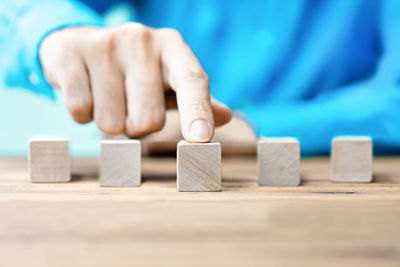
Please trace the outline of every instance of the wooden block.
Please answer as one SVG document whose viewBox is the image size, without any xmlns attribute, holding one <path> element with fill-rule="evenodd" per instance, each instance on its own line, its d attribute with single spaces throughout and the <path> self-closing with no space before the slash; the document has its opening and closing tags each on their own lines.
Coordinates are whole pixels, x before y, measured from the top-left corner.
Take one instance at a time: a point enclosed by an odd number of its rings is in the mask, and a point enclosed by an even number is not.
<svg viewBox="0 0 400 267">
<path fill-rule="evenodd" d="M 31 182 L 67 182 L 71 180 L 71 167 L 68 144 L 68 138 L 46 138 L 32 138 L 29 142 L 29 152 L 28 159 L 29 177 Z"/>
<path fill-rule="evenodd" d="M 177 148 L 177 189 L 180 191 L 221 191 L 221 146 L 219 142 L 212 141 L 211 143 L 189 143 L 185 141 L 179 141 Z"/>
<path fill-rule="evenodd" d="M 141 145 L 139 140 L 117 140 L 105 140 L 101 141 L 100 173 L 100 186 L 139 186 L 141 183 Z"/>
<path fill-rule="evenodd" d="M 373 151 L 372 146 L 372 138 L 365 136 L 345 136 L 341 137 L 337 137 L 332 140 L 331 149 L 331 179 L 335 182 L 371 182 L 372 180 Z"/>
<path fill-rule="evenodd" d="M 258 143 L 257 151 L 258 161 L 258 181 L 260 186 L 295 186 L 300 184 L 300 146 L 299 141 L 295 138 L 262 138 Z"/>
</svg>

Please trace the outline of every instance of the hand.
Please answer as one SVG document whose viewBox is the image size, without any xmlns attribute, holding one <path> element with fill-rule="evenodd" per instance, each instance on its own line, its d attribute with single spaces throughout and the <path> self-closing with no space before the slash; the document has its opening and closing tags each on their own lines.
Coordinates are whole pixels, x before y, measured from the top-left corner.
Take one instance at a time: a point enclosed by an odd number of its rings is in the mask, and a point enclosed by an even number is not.
<svg viewBox="0 0 400 267">
<path fill-rule="evenodd" d="M 214 127 L 225 124 L 231 119 L 231 111 L 223 104 L 210 97 L 208 77 L 195 56 L 180 34 L 172 29 L 153 29 L 137 23 L 128 23 L 114 28 L 75 27 L 56 31 L 45 38 L 40 47 L 40 60 L 46 77 L 53 86 L 62 90 L 66 107 L 74 120 L 81 123 L 86 123 L 94 119 L 101 130 L 108 134 L 126 133 L 130 137 L 141 137 L 163 128 L 165 120 L 165 113 L 168 108 L 178 107 L 180 116 L 182 136 L 189 142 L 208 142 L 213 138 Z"/>
<path fill-rule="evenodd" d="M 252 156 L 256 154 L 257 144 L 257 139 L 255 134 L 252 129 L 246 121 L 237 117 L 233 117 L 230 122 L 221 127 L 217 128 L 215 131 L 215 138 L 222 144 L 222 156 L 246 156 L 250 155 Z M 176 154 L 177 144 L 182 138 L 179 128 L 180 128 L 179 115 L 174 109 L 166 112 L 166 122 L 164 128 L 160 131 L 149 135 L 142 139 L 142 153 L 147 156 L 152 155 L 169 155 Z"/>
</svg>

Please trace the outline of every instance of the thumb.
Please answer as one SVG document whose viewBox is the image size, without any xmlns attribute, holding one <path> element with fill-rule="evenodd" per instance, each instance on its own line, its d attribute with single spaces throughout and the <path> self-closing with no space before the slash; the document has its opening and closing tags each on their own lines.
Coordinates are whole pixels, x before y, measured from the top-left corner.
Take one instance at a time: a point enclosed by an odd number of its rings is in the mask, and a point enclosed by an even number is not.
<svg viewBox="0 0 400 267">
<path fill-rule="evenodd" d="M 214 116 L 215 126 L 221 126 L 226 124 L 231 120 L 232 116 L 232 112 L 229 107 L 215 99 L 212 95 L 211 98 L 211 105 L 213 116 Z"/>
</svg>

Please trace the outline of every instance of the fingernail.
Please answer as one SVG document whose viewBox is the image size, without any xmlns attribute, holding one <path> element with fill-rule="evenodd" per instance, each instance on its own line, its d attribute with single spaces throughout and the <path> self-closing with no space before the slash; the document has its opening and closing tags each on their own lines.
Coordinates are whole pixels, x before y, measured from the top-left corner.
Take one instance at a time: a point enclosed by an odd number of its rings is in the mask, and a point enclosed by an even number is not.
<svg viewBox="0 0 400 267">
<path fill-rule="evenodd" d="M 202 120 L 197 120 L 193 122 L 191 126 L 191 139 L 196 142 L 206 142 L 210 141 L 211 137 L 211 130 L 209 125 L 206 121 Z"/>
</svg>

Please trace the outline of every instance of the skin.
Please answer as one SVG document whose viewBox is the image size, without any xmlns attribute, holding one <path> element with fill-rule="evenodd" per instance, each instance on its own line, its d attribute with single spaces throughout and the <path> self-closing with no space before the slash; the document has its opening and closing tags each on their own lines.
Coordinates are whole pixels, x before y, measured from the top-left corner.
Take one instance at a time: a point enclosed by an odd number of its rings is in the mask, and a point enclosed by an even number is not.
<svg viewBox="0 0 400 267">
<path fill-rule="evenodd" d="M 222 146 L 222 152 L 223 156 L 229 155 L 230 156 L 256 155 L 257 139 L 251 127 L 247 123 L 247 122 L 237 117 L 233 117 L 229 123 L 221 127 L 216 128 L 215 131 L 214 138 L 220 142 Z M 166 116 L 166 124 L 162 130 L 149 135 L 141 139 L 142 147 L 142 151 L 144 155 L 172 155 L 176 153 L 177 144 L 182 138 L 179 128 L 180 128 L 179 115 L 176 110 L 168 110 Z"/>
<path fill-rule="evenodd" d="M 164 127 L 166 110 L 170 108 L 178 108 L 182 135 L 188 142 L 209 142 L 214 134 L 214 127 L 224 125 L 232 119 L 230 109 L 210 96 L 208 77 L 190 48 L 175 29 L 153 29 L 137 23 L 128 23 L 114 28 L 72 27 L 56 31 L 48 35 L 40 45 L 40 60 L 46 77 L 53 86 L 62 90 L 65 104 L 73 119 L 80 123 L 87 123 L 94 120 L 100 129 L 107 134 L 117 134 L 124 133 L 130 137 L 138 138 L 160 130 Z"/>
</svg>

